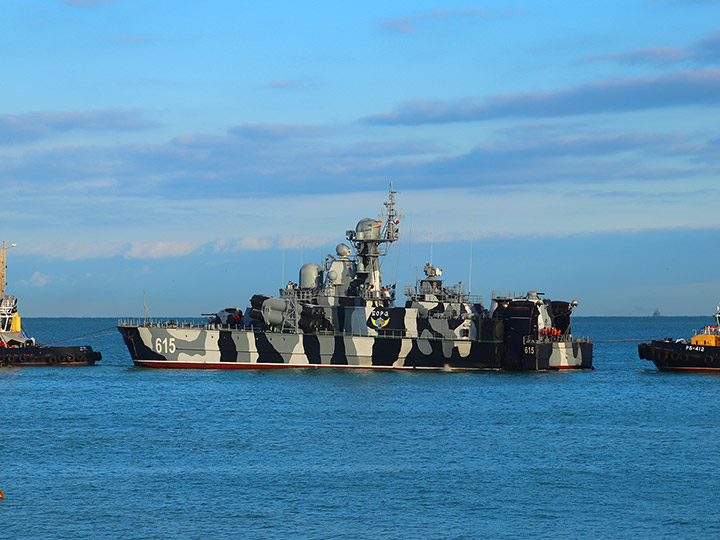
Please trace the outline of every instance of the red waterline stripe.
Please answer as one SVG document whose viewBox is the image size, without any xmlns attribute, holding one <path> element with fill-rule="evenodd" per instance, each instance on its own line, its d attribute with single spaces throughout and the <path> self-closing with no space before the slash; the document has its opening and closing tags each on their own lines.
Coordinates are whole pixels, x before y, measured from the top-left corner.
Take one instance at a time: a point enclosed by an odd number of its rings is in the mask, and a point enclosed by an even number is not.
<svg viewBox="0 0 720 540">
<path fill-rule="evenodd" d="M 441 371 L 446 369 L 462 371 L 502 371 L 502 368 L 466 368 L 462 367 L 452 368 L 439 367 L 385 366 L 362 365 L 318 364 L 280 364 L 246 363 L 227 362 L 219 363 L 179 362 L 155 361 L 134 361 L 135 365 L 139 367 L 147 367 L 165 369 L 268 369 L 363 369 L 390 370 L 416 370 Z M 556 370 L 585 369 L 580 366 L 549 366 L 548 370 Z"/>
<path fill-rule="evenodd" d="M 342 365 L 321 364 L 280 364 L 246 363 L 229 362 L 217 363 L 175 362 L 159 361 L 161 362 L 149 361 L 135 361 L 135 365 L 141 367 L 166 368 L 189 369 L 318 369 L 322 368 L 345 369 L 389 369 L 393 370 L 402 369 L 414 369 L 410 366 L 406 367 L 380 366 Z M 419 369 L 443 369 L 441 368 L 416 368 Z"/>
</svg>

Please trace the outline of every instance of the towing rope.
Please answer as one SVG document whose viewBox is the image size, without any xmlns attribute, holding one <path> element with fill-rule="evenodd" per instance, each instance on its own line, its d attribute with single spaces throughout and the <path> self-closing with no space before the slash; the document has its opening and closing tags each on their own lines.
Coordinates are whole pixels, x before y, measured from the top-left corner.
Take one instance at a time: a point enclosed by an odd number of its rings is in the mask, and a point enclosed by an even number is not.
<svg viewBox="0 0 720 540">
<path fill-rule="evenodd" d="M 610 343 L 631 342 L 640 342 L 651 341 L 656 340 L 656 338 L 653 338 L 649 339 L 632 339 L 610 340 L 591 340 L 593 344 L 594 343 Z"/>
<path fill-rule="evenodd" d="M 62 340 L 41 344 L 44 346 L 58 344 L 73 341 L 90 337 L 98 337 L 115 334 L 116 332 L 116 327 L 113 326 L 108 328 L 102 329 L 92 333 L 79 336 Z M 112 332 L 108 332 L 108 330 L 115 330 Z"/>
</svg>

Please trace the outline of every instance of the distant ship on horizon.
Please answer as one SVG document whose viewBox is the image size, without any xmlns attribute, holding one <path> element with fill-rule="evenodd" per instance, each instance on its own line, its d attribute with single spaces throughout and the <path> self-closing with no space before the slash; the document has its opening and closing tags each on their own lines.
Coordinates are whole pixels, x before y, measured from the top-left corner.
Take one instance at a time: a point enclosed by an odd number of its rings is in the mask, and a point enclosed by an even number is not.
<svg viewBox="0 0 720 540">
<path fill-rule="evenodd" d="M 659 309 L 656 308 L 652 315 L 654 317 L 659 317 L 661 314 L 659 310 Z"/>
</svg>

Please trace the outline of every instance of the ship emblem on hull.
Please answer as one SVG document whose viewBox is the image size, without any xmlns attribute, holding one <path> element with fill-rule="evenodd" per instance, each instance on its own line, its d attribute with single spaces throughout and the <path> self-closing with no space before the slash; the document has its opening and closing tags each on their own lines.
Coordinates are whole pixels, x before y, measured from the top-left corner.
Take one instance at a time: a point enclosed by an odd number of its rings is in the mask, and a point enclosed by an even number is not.
<svg viewBox="0 0 720 540">
<path fill-rule="evenodd" d="M 370 319 L 371 323 L 377 328 L 380 329 L 384 328 L 388 324 L 390 320 L 390 316 L 388 311 L 382 310 L 374 310 L 371 314 Z"/>
</svg>

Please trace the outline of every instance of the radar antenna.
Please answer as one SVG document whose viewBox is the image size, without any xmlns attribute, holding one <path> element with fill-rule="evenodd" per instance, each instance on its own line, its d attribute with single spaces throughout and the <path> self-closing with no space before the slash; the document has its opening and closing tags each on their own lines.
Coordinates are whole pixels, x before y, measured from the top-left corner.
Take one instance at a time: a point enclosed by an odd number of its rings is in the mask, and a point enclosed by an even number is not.
<svg viewBox="0 0 720 540">
<path fill-rule="evenodd" d="M 399 240 L 399 221 L 402 215 L 395 207 L 395 196 L 398 192 L 393 190 L 392 182 L 390 182 L 389 192 L 387 201 L 384 202 L 385 209 L 381 214 L 381 218 L 385 217 L 385 222 L 382 234 L 382 241 L 387 244 L 379 254 L 382 256 L 386 255 L 389 248 L 389 244 Z"/>
</svg>

